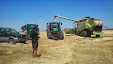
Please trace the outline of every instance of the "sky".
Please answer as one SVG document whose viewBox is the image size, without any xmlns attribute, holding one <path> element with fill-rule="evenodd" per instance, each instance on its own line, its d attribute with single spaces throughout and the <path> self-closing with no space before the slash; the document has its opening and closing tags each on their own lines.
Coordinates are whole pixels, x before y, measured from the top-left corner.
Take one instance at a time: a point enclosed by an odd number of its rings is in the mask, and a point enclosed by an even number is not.
<svg viewBox="0 0 113 64">
<path fill-rule="evenodd" d="M 52 22 L 53 17 L 56 15 L 58 15 L 70 18 L 77 20 L 78 20 L 79 17 L 84 17 L 89 16 L 93 18 L 98 18 L 102 20 L 103 20 L 103 25 L 109 28 L 113 28 L 113 0 L 0 0 L 0 27 L 8 27 L 16 29 L 17 31 L 21 31 L 21 26 L 23 26 L 27 24 L 33 24 L 37 23 L 38 24 L 41 31 L 45 31 L 46 29 L 47 24 L 48 22 Z M 55 21 L 61 22 L 64 24 L 60 27 L 62 27 L 62 29 L 67 28 L 69 28 L 74 25 L 73 22 L 74 21 L 71 21 L 59 18 L 56 18 Z"/>
</svg>

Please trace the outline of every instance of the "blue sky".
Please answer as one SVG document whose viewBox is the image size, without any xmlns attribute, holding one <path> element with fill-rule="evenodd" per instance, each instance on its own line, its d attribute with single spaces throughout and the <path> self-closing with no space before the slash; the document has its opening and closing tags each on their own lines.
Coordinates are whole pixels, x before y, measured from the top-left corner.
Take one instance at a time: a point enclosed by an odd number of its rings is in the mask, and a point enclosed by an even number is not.
<svg viewBox="0 0 113 64">
<path fill-rule="evenodd" d="M 38 24 L 41 31 L 44 31 L 46 28 L 47 22 L 51 22 L 53 18 L 55 15 L 59 15 L 70 18 L 77 20 L 78 20 L 79 17 L 83 17 L 88 16 L 95 18 L 99 18 L 99 19 L 103 20 L 104 26 L 107 26 L 109 28 L 113 28 L 113 0 L 0 0 L 0 27 L 10 27 L 16 29 L 18 31 L 22 30 L 21 29 L 21 25 L 22 26 L 26 24 L 32 24 L 36 23 Z M 63 23 L 62 28 L 63 30 L 66 26 L 66 28 L 70 28 L 73 24 L 73 21 L 66 20 L 64 19 L 56 18 L 55 21 L 59 21 Z"/>
</svg>

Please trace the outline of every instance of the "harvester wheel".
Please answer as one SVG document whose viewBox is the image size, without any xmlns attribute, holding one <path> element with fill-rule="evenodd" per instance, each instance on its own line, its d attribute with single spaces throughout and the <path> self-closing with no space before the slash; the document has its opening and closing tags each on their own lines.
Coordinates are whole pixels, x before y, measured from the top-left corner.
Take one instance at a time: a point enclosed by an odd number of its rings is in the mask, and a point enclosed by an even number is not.
<svg viewBox="0 0 113 64">
<path fill-rule="evenodd" d="M 96 37 L 100 37 L 100 35 L 96 35 Z"/>
<path fill-rule="evenodd" d="M 76 29 L 75 32 L 77 35 L 78 36 L 80 36 L 80 33 L 78 29 Z"/>
<path fill-rule="evenodd" d="M 87 35 L 87 31 L 82 31 L 81 35 L 84 37 L 85 37 L 89 36 Z"/>
<path fill-rule="evenodd" d="M 82 30 L 81 35 L 83 38 L 84 36 L 83 32 L 84 34 L 84 32 Z"/>
<path fill-rule="evenodd" d="M 87 36 L 90 37 L 91 37 L 91 31 L 87 30 Z"/>
<path fill-rule="evenodd" d="M 60 32 L 59 35 L 59 39 L 62 40 L 64 39 L 64 35 L 63 32 Z"/>
</svg>

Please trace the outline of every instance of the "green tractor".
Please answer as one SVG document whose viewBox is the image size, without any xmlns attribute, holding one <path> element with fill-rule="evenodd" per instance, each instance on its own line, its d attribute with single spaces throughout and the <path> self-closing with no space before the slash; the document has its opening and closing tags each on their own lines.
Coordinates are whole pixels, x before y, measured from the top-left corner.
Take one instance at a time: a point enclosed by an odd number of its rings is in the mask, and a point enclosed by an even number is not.
<svg viewBox="0 0 113 64">
<path fill-rule="evenodd" d="M 63 40 L 64 39 L 64 35 L 62 31 L 61 30 L 60 23 L 62 26 L 62 23 L 58 22 L 54 22 L 50 23 L 50 21 L 48 25 L 48 22 L 46 27 L 47 35 L 48 39 L 58 39 Z"/>
<path fill-rule="evenodd" d="M 33 30 L 33 27 L 38 27 L 38 25 L 36 24 L 27 24 L 26 26 L 25 24 L 26 33 L 25 31 L 26 37 L 26 38 L 30 38 L 31 36 L 30 32 Z M 37 32 L 39 32 L 39 28 L 37 28 Z"/>
</svg>

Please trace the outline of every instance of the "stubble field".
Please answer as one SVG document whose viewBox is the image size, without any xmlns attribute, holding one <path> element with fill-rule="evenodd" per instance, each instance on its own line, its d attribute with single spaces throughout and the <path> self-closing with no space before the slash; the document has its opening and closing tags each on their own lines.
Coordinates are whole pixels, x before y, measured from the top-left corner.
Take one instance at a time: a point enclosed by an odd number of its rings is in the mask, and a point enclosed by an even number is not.
<svg viewBox="0 0 113 64">
<path fill-rule="evenodd" d="M 31 45 L 31 40 L 27 40 L 26 43 L 27 44 L 18 43 L 14 45 L 12 45 L 6 42 L 0 42 L 0 64 L 113 64 L 113 30 L 103 30 L 104 34 L 99 37 L 101 38 L 95 38 L 95 36 L 90 37 L 86 37 L 76 36 L 72 34 L 65 34 L 64 40 L 55 40 L 47 39 L 47 36 L 45 31 L 41 31 L 40 34 L 39 42 L 38 53 L 37 58 L 32 58 L 31 53 L 32 49 Z"/>
</svg>

